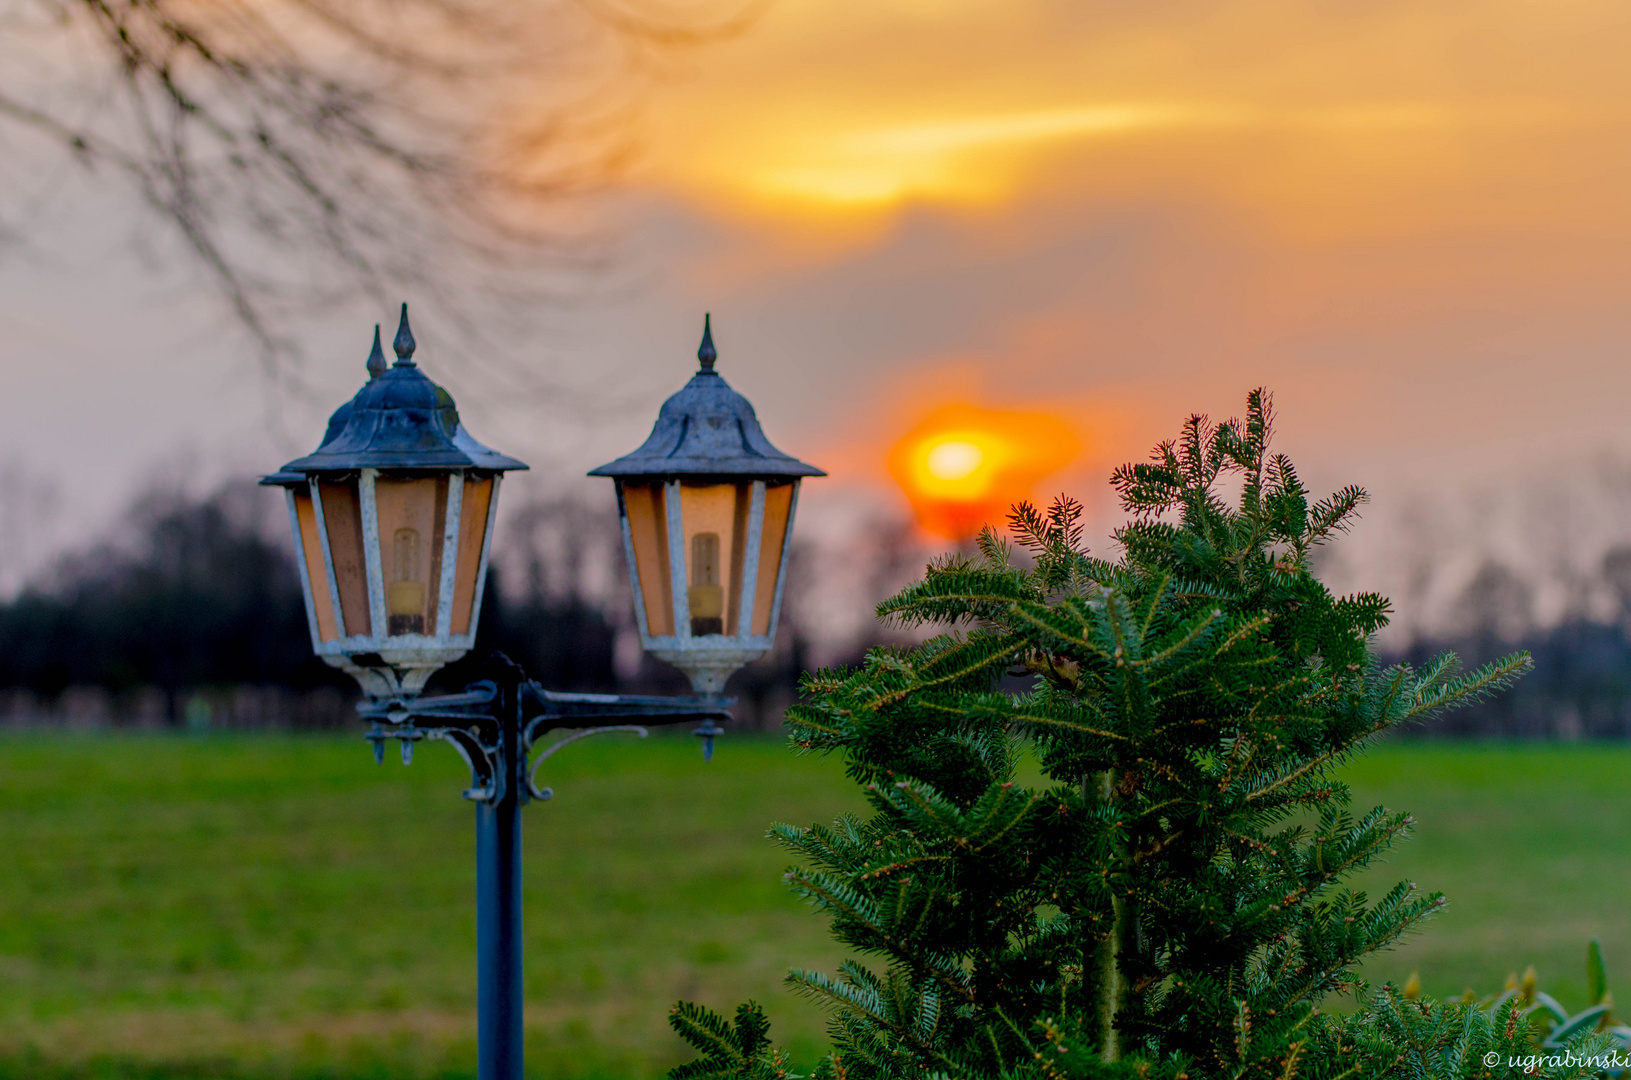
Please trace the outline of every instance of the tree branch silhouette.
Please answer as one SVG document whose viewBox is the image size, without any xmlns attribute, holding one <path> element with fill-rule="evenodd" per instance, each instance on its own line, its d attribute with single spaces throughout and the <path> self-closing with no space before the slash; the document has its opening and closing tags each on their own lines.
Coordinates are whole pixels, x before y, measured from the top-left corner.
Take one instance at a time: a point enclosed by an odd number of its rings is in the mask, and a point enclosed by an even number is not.
<svg viewBox="0 0 1631 1080">
<path fill-rule="evenodd" d="M 737 33 L 756 17 L 763 0 L 733 4 L 726 16 L 662 12 L 590 0 L 15 0 L 0 9 L 0 126 L 68 156 L 90 174 L 122 183 L 176 239 L 256 345 L 266 373 L 276 380 L 290 379 L 294 345 L 278 329 L 283 312 L 364 294 L 383 301 L 390 290 L 434 288 L 440 296 L 491 295 L 521 280 L 555 282 L 595 263 L 599 252 L 574 203 L 612 178 L 632 153 L 630 58 L 644 50 L 691 46 Z M 28 231 L 15 209 L 0 202 L 0 236 Z"/>
</svg>

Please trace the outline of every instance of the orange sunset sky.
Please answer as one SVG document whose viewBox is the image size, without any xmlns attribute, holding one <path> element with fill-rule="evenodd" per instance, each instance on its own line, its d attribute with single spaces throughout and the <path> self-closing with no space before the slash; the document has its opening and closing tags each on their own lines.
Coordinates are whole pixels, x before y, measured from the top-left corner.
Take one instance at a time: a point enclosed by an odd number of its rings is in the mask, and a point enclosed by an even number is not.
<svg viewBox="0 0 1631 1080">
<path fill-rule="evenodd" d="M 1077 428 L 1079 453 L 1056 481 L 1099 488 L 1109 465 L 1145 450 L 1191 409 L 1228 414 L 1251 385 L 1268 384 L 1281 402 L 1283 442 L 1319 481 L 1408 486 L 1441 469 L 1458 481 L 1627 445 L 1628 233 L 1631 10 L 1611 3 L 1107 3 L 782 0 L 739 39 L 692 55 L 654 96 L 648 163 L 638 179 L 655 219 L 685 219 L 689 248 L 666 267 L 663 295 L 710 303 L 720 327 L 722 370 L 765 381 L 761 410 L 783 441 L 833 466 L 836 481 L 877 478 L 893 441 L 948 404 L 1045 412 Z"/>
<path fill-rule="evenodd" d="M 1277 393 L 1282 443 L 1317 487 L 1357 481 L 1384 495 L 1425 490 L 1435 480 L 1496 487 L 1597 454 L 1631 454 L 1631 311 L 1626 296 L 1631 260 L 1631 8 L 1608 0 L 1111 2 L 1068 0 L 771 0 L 739 35 L 651 58 L 644 67 L 637 164 L 602 204 L 622 261 L 615 285 L 540 317 L 541 331 L 513 345 L 518 362 L 616 406 L 583 409 L 499 393 L 438 364 L 433 320 L 419 357 L 457 396 L 478 436 L 534 462 L 524 485 L 562 486 L 643 439 L 659 402 L 689 375 L 703 310 L 712 311 L 722 373 L 754 401 L 773 441 L 833 474 L 811 488 L 800 528 L 819 529 L 823 506 L 858 498 L 904 511 L 905 443 L 945 416 L 962 425 L 983 409 L 1020 436 L 1040 432 L 1045 460 L 1004 479 L 1011 492 L 1073 490 L 1104 518 L 1103 482 L 1113 464 L 1142 455 L 1192 410 L 1228 416 L 1255 384 Z M 82 252 L 45 265 L 0 267 L 0 360 L 18 411 L 0 449 L 57 471 L 81 516 L 112 506 L 153 462 L 180 451 L 250 472 L 313 443 L 328 410 L 356 387 L 372 322 L 390 313 L 348 308 L 302 328 L 317 396 L 287 404 L 277 431 L 263 423 L 265 387 L 183 282 L 156 281 L 129 256 L 102 267 Z M 85 320 L 86 280 L 94 281 L 99 315 Z M 681 13 L 732 14 L 711 1 Z"/>
</svg>

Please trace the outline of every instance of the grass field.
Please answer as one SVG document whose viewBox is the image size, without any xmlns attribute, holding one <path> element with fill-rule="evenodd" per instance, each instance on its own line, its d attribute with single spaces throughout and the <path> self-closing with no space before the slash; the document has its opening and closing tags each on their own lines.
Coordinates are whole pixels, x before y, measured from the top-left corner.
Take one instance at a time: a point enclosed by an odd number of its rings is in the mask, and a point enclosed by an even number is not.
<svg viewBox="0 0 1631 1080">
<path fill-rule="evenodd" d="M 473 810 L 457 796 L 466 778 L 446 748 L 424 747 L 412 767 L 376 767 L 360 738 L 8 737 L 0 740 L 0 1078 L 467 1078 L 474 1073 Z M 666 1006 L 681 996 L 726 1008 L 751 995 L 768 1005 L 778 1037 L 809 1061 L 819 1052 L 822 1017 L 779 987 L 786 966 L 832 966 L 838 955 L 821 922 L 782 890 L 783 854 L 760 837 L 770 820 L 822 821 L 857 803 L 835 762 L 791 756 L 776 740 L 729 739 L 705 766 L 692 739 L 660 738 L 579 745 L 550 763 L 557 799 L 526 811 L 528 1073 L 539 1078 L 654 1077 L 683 1056 L 665 1025 Z M 1349 768 L 1362 807 L 1380 802 L 1416 813 L 1420 835 L 1367 880 L 1381 888 L 1403 876 L 1449 893 L 1453 905 L 1423 933 L 1371 966 L 1371 977 L 1401 980 L 1418 968 L 1429 992 L 1487 991 L 1530 962 L 1567 1002 L 1582 1003 L 1584 942 L 1601 938 L 1614 976 L 1631 988 L 1631 747 L 1474 745 L 1388 745 Z"/>
</svg>

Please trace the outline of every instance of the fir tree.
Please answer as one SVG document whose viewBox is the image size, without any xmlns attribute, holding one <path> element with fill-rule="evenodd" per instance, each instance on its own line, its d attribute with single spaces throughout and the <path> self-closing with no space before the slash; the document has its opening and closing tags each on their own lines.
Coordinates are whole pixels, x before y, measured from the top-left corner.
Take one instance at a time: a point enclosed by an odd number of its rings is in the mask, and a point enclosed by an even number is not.
<svg viewBox="0 0 1631 1080">
<path fill-rule="evenodd" d="M 1245 418 L 1213 426 L 1197 415 L 1147 462 L 1118 468 L 1111 480 L 1132 520 L 1115 534 L 1119 559 L 1097 559 L 1082 546 L 1081 505 L 1062 497 L 1045 513 L 1020 503 L 1010 521 L 1014 546 L 987 530 L 975 558 L 949 557 L 878 610 L 899 625 L 949 628 L 915 648 L 876 648 L 859 669 L 817 672 L 788 718 L 794 744 L 805 751 L 841 752 L 872 813 L 806 829 L 777 825 L 772 833 L 803 859 L 786 877 L 859 956 L 833 975 L 794 970 L 789 984 L 832 1010 L 833 1051 L 822 1071 L 849 1080 L 919 1077 L 1334 1076 L 1348 1072 L 1320 999 L 1356 988 L 1355 963 L 1391 943 L 1444 901 L 1405 882 L 1374 900 L 1341 884 L 1408 831 L 1408 816 L 1378 808 L 1354 815 L 1337 766 L 1380 733 L 1503 687 L 1528 666 L 1522 654 L 1457 677 L 1449 655 L 1421 669 L 1379 667 L 1368 645 L 1389 609 L 1380 595 L 1333 596 L 1311 572 L 1310 553 L 1348 528 L 1366 494 L 1353 486 L 1314 502 L 1284 455 L 1270 454 L 1271 402 L 1261 390 L 1249 396 Z M 1024 756 L 1033 755 L 1039 782 L 1021 780 Z M 1029 678 L 1024 693 L 1002 688 L 1013 674 Z"/>
</svg>

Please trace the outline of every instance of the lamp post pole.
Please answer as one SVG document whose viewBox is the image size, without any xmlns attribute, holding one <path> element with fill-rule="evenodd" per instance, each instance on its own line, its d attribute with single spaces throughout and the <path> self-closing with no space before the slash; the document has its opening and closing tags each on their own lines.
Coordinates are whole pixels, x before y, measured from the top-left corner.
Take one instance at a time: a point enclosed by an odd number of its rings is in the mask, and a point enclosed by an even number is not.
<svg viewBox="0 0 1631 1080">
<path fill-rule="evenodd" d="M 415 743 L 434 739 L 451 743 L 470 767 L 472 783 L 463 796 L 476 803 L 478 998 L 478 1080 L 521 1080 L 523 1074 L 522 837 L 521 811 L 526 802 L 552 799 L 552 790 L 537 786 L 535 770 L 559 749 L 586 736 L 614 732 L 647 733 L 645 725 L 702 720 L 705 738 L 731 703 L 732 699 L 553 693 L 526 678 L 519 665 L 497 653 L 485 663 L 480 678 L 458 694 L 368 701 L 358 709 L 373 725 L 365 737 L 374 744 L 376 759 L 383 760 L 386 741 L 399 740 L 404 762 L 410 761 Z M 548 731 L 567 728 L 577 729 L 534 755 L 535 742 Z"/>
<path fill-rule="evenodd" d="M 506 679 L 492 705 L 498 722 L 499 758 L 507 765 L 503 795 L 496 799 L 477 803 L 476 814 L 478 985 L 478 1080 L 519 1080 L 523 1072 L 523 993 L 521 841 L 522 837 L 520 772 L 525 760 L 520 753 L 521 708 L 518 679 Z"/>
</svg>

